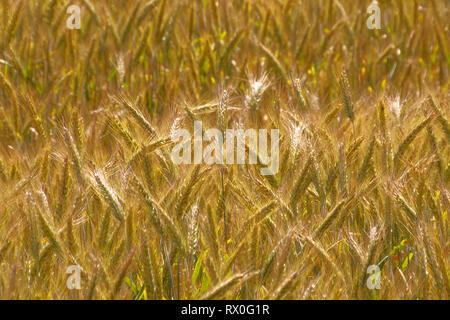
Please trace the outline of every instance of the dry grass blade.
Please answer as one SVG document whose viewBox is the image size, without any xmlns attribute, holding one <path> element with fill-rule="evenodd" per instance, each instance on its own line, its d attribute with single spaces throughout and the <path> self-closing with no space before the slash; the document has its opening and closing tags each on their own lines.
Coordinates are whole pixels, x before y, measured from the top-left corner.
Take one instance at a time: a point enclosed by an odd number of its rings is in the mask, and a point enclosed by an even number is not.
<svg viewBox="0 0 450 320">
<path fill-rule="evenodd" d="M 347 199 L 343 199 L 330 211 L 322 222 L 313 232 L 312 238 L 315 239 L 319 238 L 330 226 L 337 218 L 341 210 L 348 201 Z"/>
<path fill-rule="evenodd" d="M 405 138 L 401 143 L 394 157 L 394 167 L 398 167 L 400 163 L 401 158 L 409 146 L 420 132 L 421 131 L 431 122 L 432 118 L 432 116 L 430 116 L 424 120 L 415 127 Z"/>
<path fill-rule="evenodd" d="M 124 215 L 123 211 L 122 206 L 118 200 L 118 198 L 116 194 L 106 183 L 100 176 L 96 171 L 94 174 L 95 181 L 100 192 L 102 196 L 110 206 L 112 208 L 114 215 L 115 218 L 121 222 L 125 221 L 124 220 Z"/>
<path fill-rule="evenodd" d="M 209 291 L 200 297 L 199 300 L 206 300 L 217 299 L 224 296 L 235 286 L 240 282 L 248 281 L 251 278 L 257 275 L 257 273 L 240 273 L 234 275 L 222 282 L 217 285 Z"/>
</svg>

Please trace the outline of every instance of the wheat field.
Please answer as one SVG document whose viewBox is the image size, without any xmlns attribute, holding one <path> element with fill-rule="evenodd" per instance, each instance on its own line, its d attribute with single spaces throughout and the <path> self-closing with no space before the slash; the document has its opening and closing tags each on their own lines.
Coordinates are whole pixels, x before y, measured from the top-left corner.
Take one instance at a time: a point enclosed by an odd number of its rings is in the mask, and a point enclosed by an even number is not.
<svg viewBox="0 0 450 320">
<path fill-rule="evenodd" d="M 449 271 L 450 145 L 450 73 L 450 6 L 447 0 L 380 1 L 381 29 L 367 28 L 369 0 L 113 0 L 1 0 L 0 9 L 0 159 L 0 299 L 449 299 L 450 290 Z M 260 175 L 261 164 L 174 164 L 171 157 L 173 131 L 182 128 L 192 131 L 194 121 L 202 121 L 204 128 L 276 128 L 280 131 L 279 170 L 275 175 Z M 81 10 L 81 29 L 67 28 L 68 6 L 77 4 Z M 80 269 L 80 287 L 70 290 L 67 284 L 70 265 Z M 379 267 L 379 289 L 369 288 L 369 266 Z"/>
</svg>

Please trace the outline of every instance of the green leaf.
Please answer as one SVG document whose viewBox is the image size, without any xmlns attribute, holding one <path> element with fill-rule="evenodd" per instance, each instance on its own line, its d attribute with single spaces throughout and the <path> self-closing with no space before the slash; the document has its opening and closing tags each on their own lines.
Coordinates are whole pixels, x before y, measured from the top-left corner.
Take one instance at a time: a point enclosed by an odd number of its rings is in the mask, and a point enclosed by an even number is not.
<svg viewBox="0 0 450 320">
<path fill-rule="evenodd" d="M 199 257 L 196 263 L 192 277 L 192 284 L 195 285 L 199 276 L 201 271 L 202 265 L 203 260 L 208 250 L 206 250 L 202 252 L 202 253 Z"/>
<path fill-rule="evenodd" d="M 402 271 L 404 271 L 407 267 L 409 262 L 413 257 L 413 253 L 411 252 L 404 260 L 401 267 Z"/>
</svg>

